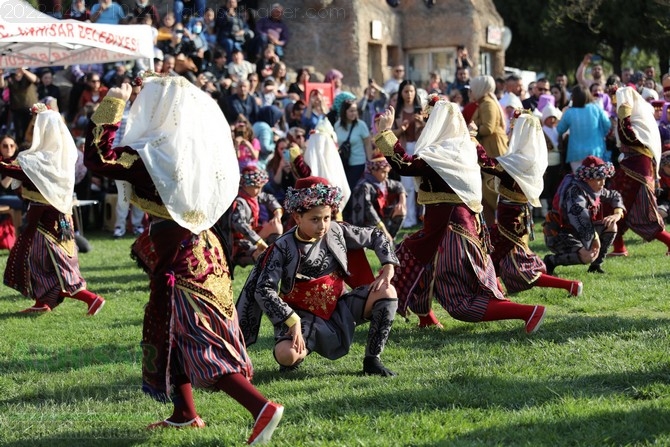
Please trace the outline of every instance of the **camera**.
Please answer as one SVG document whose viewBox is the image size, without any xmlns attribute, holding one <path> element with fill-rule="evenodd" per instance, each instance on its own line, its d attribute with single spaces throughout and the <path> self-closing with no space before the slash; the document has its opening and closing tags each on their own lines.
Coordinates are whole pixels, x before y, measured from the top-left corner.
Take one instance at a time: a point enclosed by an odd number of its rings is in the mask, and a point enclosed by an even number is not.
<svg viewBox="0 0 670 447">
<path fill-rule="evenodd" d="M 421 106 L 419 105 L 415 105 L 414 108 L 414 113 L 417 114 L 421 114 L 422 112 L 423 111 Z"/>
</svg>

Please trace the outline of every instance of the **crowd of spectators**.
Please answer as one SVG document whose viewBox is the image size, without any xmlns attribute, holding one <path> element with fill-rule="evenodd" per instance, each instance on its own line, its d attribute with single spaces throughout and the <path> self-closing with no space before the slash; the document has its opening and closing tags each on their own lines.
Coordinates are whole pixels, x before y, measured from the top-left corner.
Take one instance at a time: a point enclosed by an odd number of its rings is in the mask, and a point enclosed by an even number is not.
<svg viewBox="0 0 670 447">
<path fill-rule="evenodd" d="M 391 77 L 383 82 L 371 78 L 359 97 L 347 91 L 342 72 L 333 67 L 322 77 L 305 67 L 288 67 L 282 59 L 290 42 L 290 31 L 283 19 L 283 5 L 274 2 L 266 16 L 252 13 L 255 2 L 227 0 L 215 10 L 201 0 L 177 0 L 162 16 L 151 0 L 135 0 L 130 3 L 100 0 L 88 7 L 84 0 L 75 0 L 64 12 L 57 1 L 41 6 L 54 17 L 109 24 L 148 24 L 155 30 L 154 60 L 121 61 L 111 64 L 7 70 L 1 75 L 0 135 L 9 134 L 22 146 L 30 117 L 29 106 L 40 100 L 61 112 L 75 138 L 81 138 L 91 116 L 110 88 L 132 80 L 152 66 L 154 71 L 167 75 L 185 77 L 216 100 L 230 125 L 241 170 L 251 165 L 268 171 L 269 177 L 264 189 L 280 198 L 295 177 L 287 160 L 292 145 L 305 149 L 306 141 L 322 120 L 329 120 L 337 140 L 349 142 L 353 152 L 345 159 L 348 186 L 352 192 L 367 172 L 365 164 L 377 156 L 370 137 L 375 131 L 375 118 L 390 105 L 396 106 L 395 134 L 410 148 L 420 135 L 423 122 L 420 114 L 430 94 L 439 94 L 458 104 L 467 115 L 468 104 L 479 100 L 471 92 L 471 70 L 476 69 L 465 47 L 459 46 L 454 68 L 455 76 L 451 82 L 442 79 L 438 72 L 429 73 L 427 82 L 421 84 L 408 80 L 402 63 L 391 68 Z M 504 112 L 503 125 L 508 126 L 515 109 L 522 107 L 535 111 L 554 140 L 555 166 L 571 162 L 575 168 L 587 154 L 614 161 L 617 154 L 610 123 L 614 113 L 607 90 L 614 82 L 635 85 L 643 96 L 651 101 L 670 99 L 670 92 L 664 92 L 652 66 L 640 71 L 625 69 L 619 77 L 608 76 L 591 55 L 586 55 L 575 72 L 576 89 L 569 89 L 567 75 L 559 74 L 553 83 L 544 77 L 525 86 L 517 75 L 496 79 L 495 95 Z M 587 152 L 576 154 L 574 147 L 585 148 L 579 125 L 583 120 L 571 120 L 573 116 L 588 115 L 599 130 L 599 135 L 587 134 L 593 142 Z M 408 193 L 405 227 L 417 225 L 422 217 L 422 208 L 415 203 L 412 181 L 404 183 Z M 97 197 L 116 188 L 97 178 L 86 178 L 91 190 L 82 192 L 83 198 Z M 318 89 L 306 95 L 305 84 L 315 82 L 332 82 L 334 93 L 331 105 Z M 392 171 L 390 177 L 399 179 Z"/>
</svg>

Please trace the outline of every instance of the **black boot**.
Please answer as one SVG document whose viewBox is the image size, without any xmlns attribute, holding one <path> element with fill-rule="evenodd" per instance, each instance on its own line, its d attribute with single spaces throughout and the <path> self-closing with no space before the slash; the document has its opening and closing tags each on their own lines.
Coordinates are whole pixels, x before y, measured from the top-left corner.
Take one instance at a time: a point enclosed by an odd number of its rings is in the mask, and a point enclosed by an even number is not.
<svg viewBox="0 0 670 447">
<path fill-rule="evenodd" d="M 555 255 L 551 255 L 551 262 L 553 266 L 552 273 L 554 268 L 561 265 L 577 265 L 582 263 L 579 257 L 578 253 L 574 252 L 575 253 L 564 253 Z M 545 259 L 545 265 L 546 263 L 546 257 Z M 549 270 L 549 268 L 546 269 Z"/>
<path fill-rule="evenodd" d="M 380 360 L 380 356 L 388 339 L 394 319 L 398 304 L 397 298 L 384 298 L 374 302 L 368 335 L 368 339 L 365 351 L 365 356 L 363 368 L 364 374 L 387 376 L 394 376 L 397 374 L 386 368 Z"/>
<path fill-rule="evenodd" d="M 550 254 L 548 254 L 544 257 L 543 261 L 546 267 L 546 274 L 549 275 L 553 275 L 556 266 L 554 262 L 554 255 Z"/>
<path fill-rule="evenodd" d="M 605 259 L 610 247 L 611 247 L 616 236 L 616 232 L 602 232 L 600 235 L 601 242 L 601 246 L 599 254 L 597 258 L 591 264 L 587 271 L 587 272 L 592 273 L 599 273 L 601 274 L 606 272 L 601 267 Z"/>
</svg>

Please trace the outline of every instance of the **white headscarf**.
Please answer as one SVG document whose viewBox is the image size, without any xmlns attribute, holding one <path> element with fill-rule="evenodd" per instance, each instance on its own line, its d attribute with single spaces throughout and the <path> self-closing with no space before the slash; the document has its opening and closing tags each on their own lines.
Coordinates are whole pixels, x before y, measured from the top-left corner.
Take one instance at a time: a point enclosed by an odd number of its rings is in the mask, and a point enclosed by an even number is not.
<svg viewBox="0 0 670 447">
<path fill-rule="evenodd" d="M 494 94 L 496 85 L 493 77 L 489 76 L 478 76 L 470 79 L 470 86 L 471 98 L 472 98 L 478 101 L 483 97 L 490 94 L 497 103 L 497 99 Z"/>
<path fill-rule="evenodd" d="M 508 151 L 497 159 L 506 171 L 518 184 L 532 206 L 537 207 L 541 206 L 539 198 L 544 186 L 543 176 L 548 164 L 548 156 L 546 143 L 539 119 L 534 115 L 527 113 L 523 113 L 515 120 L 513 130 L 510 138 Z"/>
<path fill-rule="evenodd" d="M 331 185 L 342 188 L 343 198 L 340 204 L 340 210 L 343 210 L 351 195 L 351 189 L 349 188 L 345 172 L 336 146 L 337 136 L 331 124 L 327 119 L 323 119 L 318 123 L 314 133 L 310 135 L 303 157 L 305 162 L 310 168 L 312 176 L 318 176 L 327 179 Z"/>
<path fill-rule="evenodd" d="M 240 179 L 238 165 L 229 126 L 216 102 L 209 96 L 182 77 L 168 77 L 146 77 L 141 91 L 131 107 L 127 124 L 127 131 L 121 143 L 136 150 L 142 159 L 163 202 L 173 220 L 183 227 L 197 234 L 212 227 L 232 203 L 237 194 Z"/>
<path fill-rule="evenodd" d="M 482 186 L 480 170 L 477 159 L 476 145 L 472 141 L 465 121 L 457 105 L 441 99 L 434 107 L 425 127 L 416 144 L 415 155 L 428 163 L 453 190 L 466 205 L 474 212 L 481 212 Z"/>
<path fill-rule="evenodd" d="M 642 98 L 638 92 L 632 87 L 623 87 L 618 89 L 616 93 L 617 107 L 621 107 L 622 103 L 632 106 L 632 110 L 631 121 L 633 129 L 639 141 L 646 147 L 650 149 L 656 162 L 656 175 L 658 178 L 658 171 L 660 163 L 661 151 L 662 146 L 658 126 L 655 119 L 653 106 Z"/>
<path fill-rule="evenodd" d="M 77 158 L 77 149 L 70 132 L 60 114 L 51 110 L 45 110 L 36 114 L 31 148 L 17 155 L 17 161 L 26 175 L 50 204 L 64 214 L 72 214 L 73 196 L 75 181 L 75 166 Z"/>
</svg>

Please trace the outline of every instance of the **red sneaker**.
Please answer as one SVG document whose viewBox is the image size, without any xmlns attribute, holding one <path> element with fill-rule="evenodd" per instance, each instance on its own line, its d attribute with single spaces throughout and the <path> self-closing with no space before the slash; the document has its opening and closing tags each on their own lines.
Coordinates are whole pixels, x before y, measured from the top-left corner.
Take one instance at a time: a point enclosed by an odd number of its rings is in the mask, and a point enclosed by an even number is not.
<svg viewBox="0 0 670 447">
<path fill-rule="evenodd" d="M 162 428 L 174 428 L 178 429 L 185 428 L 204 428 L 206 425 L 202 419 L 199 416 L 193 419 L 182 423 L 178 423 L 170 421 L 168 419 L 151 424 L 146 428 L 150 430 Z"/>
<path fill-rule="evenodd" d="M 531 334 L 537 331 L 541 325 L 545 314 L 545 307 L 540 305 L 536 305 L 529 319 L 526 323 L 525 330 L 527 334 Z"/>
<path fill-rule="evenodd" d="M 106 301 L 100 296 L 99 296 L 89 305 L 87 315 L 90 316 L 94 316 L 101 310 L 104 305 Z"/>
<path fill-rule="evenodd" d="M 258 445 L 266 443 L 270 440 L 274 431 L 282 418 L 284 407 L 281 405 L 268 401 L 264 406 L 261 412 L 257 418 L 251 435 L 247 442 L 250 445 Z"/>
<path fill-rule="evenodd" d="M 50 312 L 51 308 L 47 305 L 46 304 L 40 305 L 37 304 L 33 306 L 23 310 L 19 312 L 22 313 L 34 313 L 36 314 Z"/>
<path fill-rule="evenodd" d="M 573 281 L 570 287 L 570 296 L 577 297 L 581 295 L 583 291 L 583 283 L 580 281 Z"/>
</svg>

